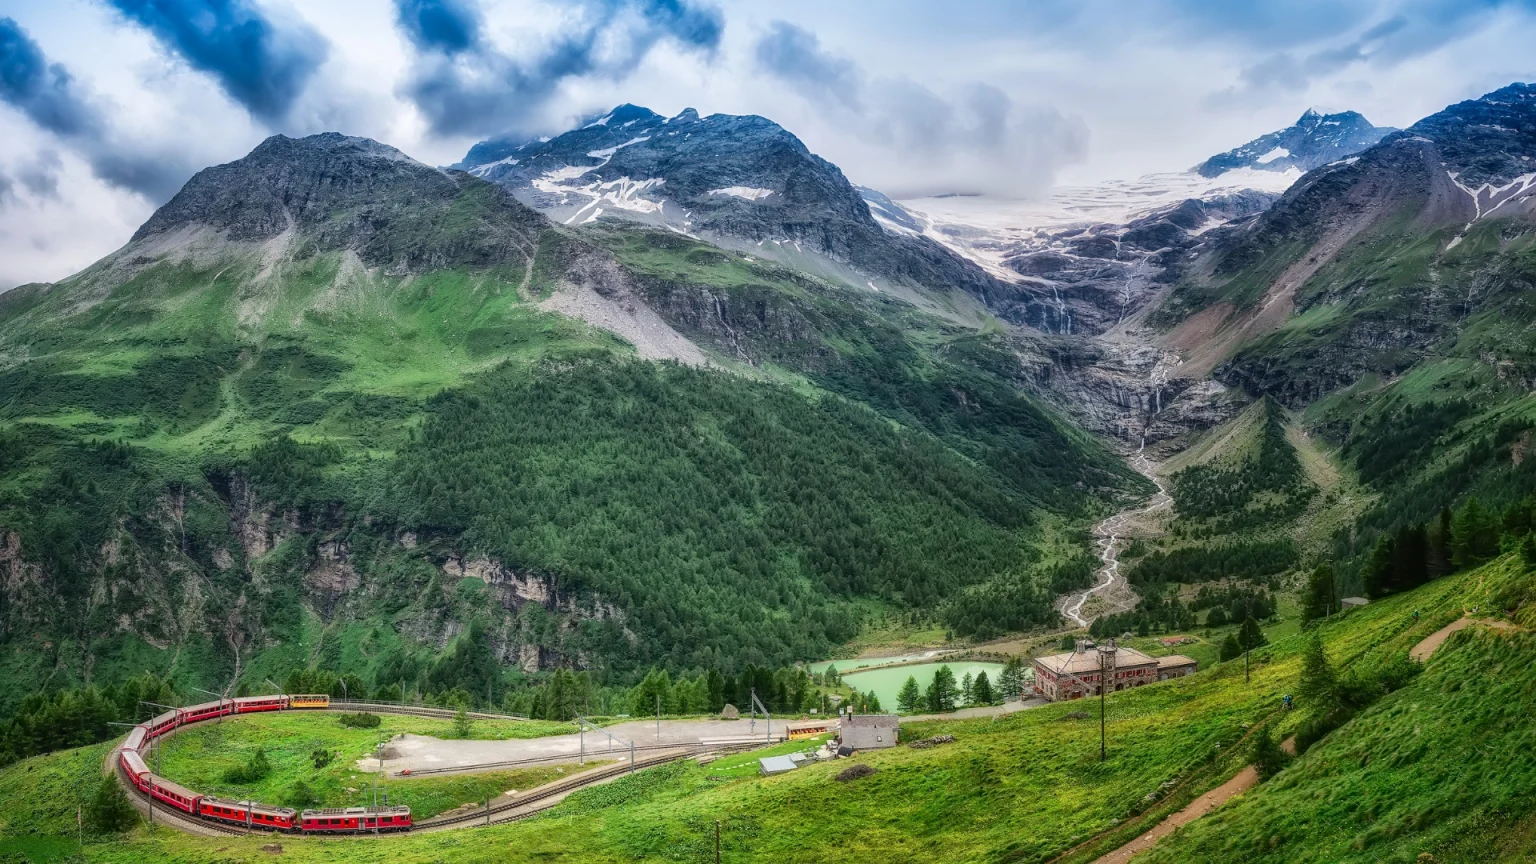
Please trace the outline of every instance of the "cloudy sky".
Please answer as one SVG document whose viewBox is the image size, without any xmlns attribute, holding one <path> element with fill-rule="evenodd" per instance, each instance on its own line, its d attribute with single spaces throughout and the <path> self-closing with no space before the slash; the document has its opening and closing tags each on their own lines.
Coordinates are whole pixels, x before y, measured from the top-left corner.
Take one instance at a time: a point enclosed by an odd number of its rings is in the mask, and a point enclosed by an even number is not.
<svg viewBox="0 0 1536 864">
<path fill-rule="evenodd" d="M 1306 108 L 1360 111 L 1377 124 L 1405 126 L 1449 103 L 1535 76 L 1536 1 L 1420 0 L 943 0 L 329 0 L 0 0 L 0 287 L 62 278 L 117 247 L 198 168 L 239 158 L 267 135 L 338 131 L 377 138 L 431 164 L 452 164 L 482 137 L 555 133 L 623 101 L 671 114 L 681 111 L 765 114 L 790 129 L 854 180 L 898 196 L 960 190 L 1026 198 L 1052 186 L 1178 169 L 1294 121 Z"/>
</svg>

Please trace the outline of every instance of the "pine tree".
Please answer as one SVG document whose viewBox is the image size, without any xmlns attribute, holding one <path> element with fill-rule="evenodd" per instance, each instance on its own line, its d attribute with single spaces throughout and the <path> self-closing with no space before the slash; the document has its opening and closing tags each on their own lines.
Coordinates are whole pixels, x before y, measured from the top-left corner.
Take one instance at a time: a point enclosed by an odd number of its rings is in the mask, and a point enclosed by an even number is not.
<svg viewBox="0 0 1536 864">
<path fill-rule="evenodd" d="M 1365 566 L 1363 577 L 1363 586 L 1367 595 L 1373 598 L 1380 598 L 1395 589 L 1395 575 L 1394 570 L 1395 548 L 1392 538 L 1384 535 L 1379 537 Z"/>
<path fill-rule="evenodd" d="M 998 696 L 1003 700 L 1014 699 L 1018 698 L 1024 689 L 1025 676 L 1022 660 L 1016 657 L 1010 657 L 1004 666 L 999 678 Z"/>
<path fill-rule="evenodd" d="M 1242 646 L 1235 634 L 1229 634 L 1222 643 L 1220 649 L 1220 660 L 1224 662 L 1234 659 L 1241 656 L 1243 652 Z"/>
<path fill-rule="evenodd" d="M 909 676 L 898 694 L 898 708 L 901 713 L 911 714 L 920 711 L 923 706 L 923 694 L 915 676 Z"/>
<path fill-rule="evenodd" d="M 1265 645 L 1268 641 L 1257 620 L 1251 616 L 1245 618 L 1238 632 L 1239 644 L 1245 649 L 1251 651 Z"/>
<path fill-rule="evenodd" d="M 1527 570 L 1536 570 L 1536 533 L 1530 533 L 1523 538 L 1520 544 L 1519 549 L 1522 562 Z"/>
<path fill-rule="evenodd" d="M 1332 566 L 1325 563 L 1315 567 L 1309 576 L 1307 587 L 1303 598 L 1302 617 L 1303 623 L 1323 618 L 1338 607 L 1335 595 L 1335 576 Z"/>
<path fill-rule="evenodd" d="M 464 708 L 461 707 L 456 713 L 453 720 L 453 729 L 455 738 L 466 740 L 472 738 L 472 722 L 468 716 Z"/>
<path fill-rule="evenodd" d="M 1254 735 L 1251 744 L 1251 760 L 1261 779 L 1266 780 L 1279 773 L 1286 765 L 1289 757 L 1280 747 L 1273 736 L 1268 724 L 1263 724 Z"/>
<path fill-rule="evenodd" d="M 86 812 L 86 821 L 94 833 L 103 834 L 113 834 L 125 831 L 132 827 L 136 815 L 133 808 L 115 775 L 101 778 Z"/>
<path fill-rule="evenodd" d="M 1498 555 L 1498 528 L 1496 519 L 1487 513 L 1477 498 L 1471 496 L 1453 516 L 1451 549 L 1453 565 L 1459 570 L 1475 566 Z"/>
<path fill-rule="evenodd" d="M 880 713 L 883 709 L 876 693 L 872 690 L 864 695 L 864 706 L 861 710 L 868 713 Z"/>
<path fill-rule="evenodd" d="M 925 694 L 929 711 L 935 713 L 947 712 L 955 710 L 958 689 L 955 677 L 948 664 L 939 667 Z"/>
<path fill-rule="evenodd" d="M 1429 551 L 1427 568 L 1430 578 L 1436 578 L 1450 574 L 1453 570 L 1451 547 L 1452 535 L 1452 513 L 1449 507 L 1443 507 L 1440 512 L 1434 529 L 1429 532 Z"/>
<path fill-rule="evenodd" d="M 986 671 L 981 671 L 977 676 L 973 685 L 973 695 L 975 703 L 981 705 L 990 705 L 998 701 Z"/>
<path fill-rule="evenodd" d="M 1328 662 L 1322 641 L 1318 633 L 1313 631 L 1304 651 L 1302 671 L 1298 685 L 1298 695 L 1310 705 L 1303 706 L 1322 711 L 1330 709 L 1338 703 L 1340 692 L 1336 674 Z"/>
<path fill-rule="evenodd" d="M 972 704 L 974 695 L 973 688 L 974 679 L 970 672 L 966 672 L 961 680 L 958 703 L 963 706 Z"/>
</svg>

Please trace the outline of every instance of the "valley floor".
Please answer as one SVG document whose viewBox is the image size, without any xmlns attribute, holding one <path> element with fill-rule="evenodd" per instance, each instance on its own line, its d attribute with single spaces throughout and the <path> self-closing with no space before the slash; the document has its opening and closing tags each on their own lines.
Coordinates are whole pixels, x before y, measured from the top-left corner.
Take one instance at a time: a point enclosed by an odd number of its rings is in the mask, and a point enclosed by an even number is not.
<svg viewBox="0 0 1536 864">
<path fill-rule="evenodd" d="M 1285 735 L 1305 720 L 1308 706 L 1278 716 L 1279 697 L 1295 691 L 1306 636 L 1297 633 L 1254 653 L 1252 683 L 1245 683 L 1241 663 L 1219 664 L 1194 676 L 1117 695 L 1109 701 L 1108 760 L 1100 763 L 1096 705 L 1058 704 L 996 717 L 908 722 L 902 732 L 908 742 L 940 734 L 956 736 L 954 744 L 863 753 L 851 761 L 874 768 L 874 774 L 848 783 L 835 779 L 848 761 L 817 765 L 775 778 L 725 776 L 693 763 L 669 765 L 574 795 L 549 814 L 520 824 L 439 835 L 331 842 L 285 837 L 209 841 L 138 828 L 122 841 L 86 843 L 86 860 L 108 862 L 204 861 L 213 849 L 221 862 L 271 861 L 261 846 L 276 842 L 289 861 L 416 862 L 711 860 L 716 820 L 722 827 L 723 861 L 841 860 L 910 862 L 1047 861 L 1090 839 L 1068 862 L 1086 862 L 1112 851 L 1240 771 L 1248 757 L 1238 743 L 1251 725 L 1271 717 Z M 1475 627 L 1452 635 L 1412 681 L 1309 749 L 1281 774 L 1158 842 L 1146 861 L 1413 861 L 1424 852 L 1437 861 L 1500 860 L 1476 853 L 1470 837 L 1506 850 L 1519 841 L 1503 834 L 1528 812 L 1520 802 L 1536 799 L 1536 744 L 1525 718 L 1536 662 L 1536 637 L 1521 631 Z M 1474 607 L 1524 610 L 1532 579 L 1513 556 L 1340 616 L 1322 625 L 1329 659 L 1348 675 L 1384 668 Z M 103 750 L 96 747 L 36 758 L 0 772 L 0 850 L 41 861 L 63 860 L 75 850 L 52 841 L 73 831 L 75 789 L 97 769 Z M 1145 810 L 1151 823 L 1130 819 Z"/>
</svg>

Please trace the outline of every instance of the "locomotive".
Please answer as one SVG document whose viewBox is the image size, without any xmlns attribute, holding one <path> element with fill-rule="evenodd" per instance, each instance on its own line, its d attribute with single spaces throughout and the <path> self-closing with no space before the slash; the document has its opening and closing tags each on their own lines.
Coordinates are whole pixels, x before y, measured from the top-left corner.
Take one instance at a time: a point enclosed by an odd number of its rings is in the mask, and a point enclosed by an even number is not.
<svg viewBox="0 0 1536 864">
<path fill-rule="evenodd" d="M 329 695 L 306 694 L 236 698 L 170 710 L 132 729 L 119 751 L 120 766 L 138 790 L 156 802 L 200 819 L 238 827 L 318 835 L 409 831 L 412 826 L 410 807 L 400 806 L 309 809 L 299 812 L 291 808 L 269 806 L 254 801 L 236 801 L 210 796 L 205 796 L 151 773 L 142 755 L 155 739 L 182 726 L 230 715 L 279 710 L 327 709 L 330 705 Z"/>
</svg>

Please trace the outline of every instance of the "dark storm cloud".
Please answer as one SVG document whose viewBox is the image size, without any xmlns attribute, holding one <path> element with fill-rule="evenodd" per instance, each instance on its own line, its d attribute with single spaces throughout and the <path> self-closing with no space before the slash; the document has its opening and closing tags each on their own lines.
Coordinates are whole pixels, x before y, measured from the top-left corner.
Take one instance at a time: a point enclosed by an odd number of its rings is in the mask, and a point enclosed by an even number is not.
<svg viewBox="0 0 1536 864">
<path fill-rule="evenodd" d="M 103 124 L 98 112 L 83 96 L 73 77 L 62 64 L 48 62 L 40 47 L 12 18 L 0 18 L 0 98 L 19 110 L 42 129 L 67 137 L 99 135 Z"/>
<path fill-rule="evenodd" d="M 396 0 L 397 19 L 402 30 L 418 50 L 435 50 L 452 55 L 468 50 L 479 42 L 481 21 L 478 9 L 465 0 Z"/>
<path fill-rule="evenodd" d="M 95 99 L 81 86 L 61 63 L 50 63 L 39 45 L 12 19 L 0 17 L 0 99 L 18 110 L 39 128 L 54 135 L 61 142 L 80 154 L 90 165 L 94 174 L 105 182 L 143 195 L 157 202 L 169 199 L 189 173 L 179 159 L 146 152 L 135 144 L 114 140 L 109 125 Z M 56 191 L 57 155 L 50 161 L 41 156 L 21 178 L 30 192 L 41 195 Z"/>
<path fill-rule="evenodd" d="M 479 8 L 470 0 L 395 0 L 397 23 L 418 54 L 402 91 L 427 119 L 435 135 L 525 132 L 563 82 L 588 75 L 619 79 L 634 70 L 657 42 L 668 38 L 687 49 L 712 53 L 719 47 L 724 22 L 719 10 L 676 0 L 587 0 L 579 5 L 581 22 L 530 57 L 510 57 L 484 38 Z"/>
<path fill-rule="evenodd" d="M 273 21 L 247 0 L 106 0 L 125 17 L 147 29 L 169 51 L 183 58 L 190 66 L 214 77 L 224 91 L 253 115 L 271 124 L 282 120 L 328 54 L 330 44 L 317 32 L 302 23 Z"/>
<path fill-rule="evenodd" d="M 941 193 L 989 193 L 1007 196 L 1036 193 L 1064 165 L 1081 159 L 1087 147 L 1084 126 L 1049 108 L 1019 106 L 1002 90 L 986 83 L 971 83 L 946 96 L 910 78 L 870 78 L 858 65 L 825 49 L 813 33 L 787 22 L 775 20 L 753 46 L 756 67 L 814 104 L 830 120 L 872 145 L 893 154 L 909 181 L 881 190 L 901 197 Z"/>
</svg>

